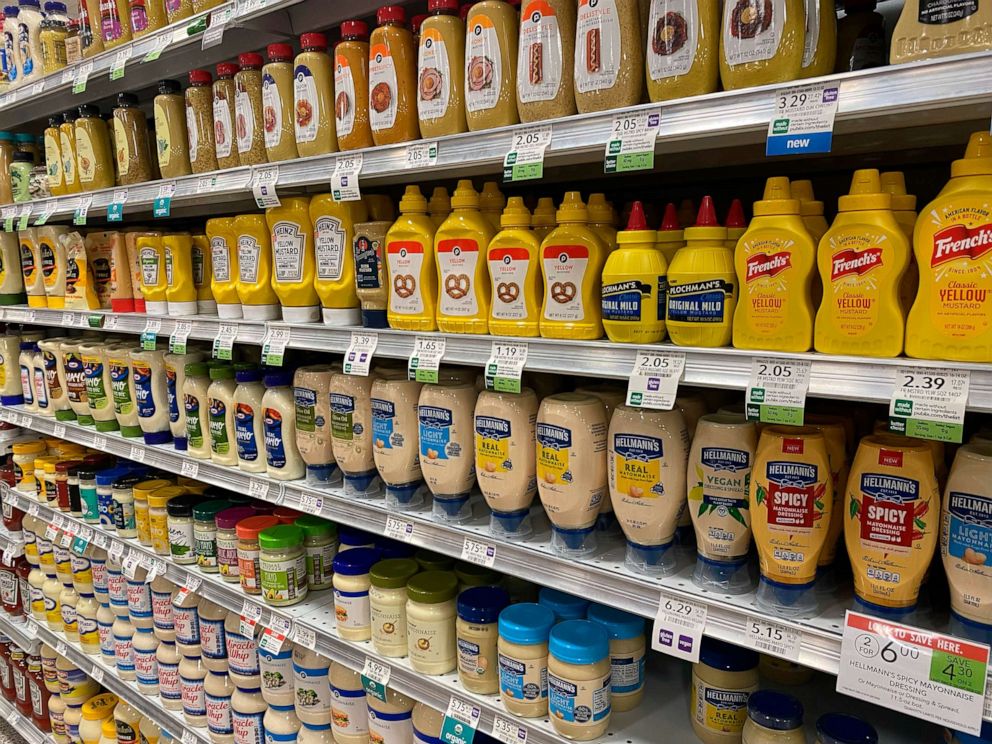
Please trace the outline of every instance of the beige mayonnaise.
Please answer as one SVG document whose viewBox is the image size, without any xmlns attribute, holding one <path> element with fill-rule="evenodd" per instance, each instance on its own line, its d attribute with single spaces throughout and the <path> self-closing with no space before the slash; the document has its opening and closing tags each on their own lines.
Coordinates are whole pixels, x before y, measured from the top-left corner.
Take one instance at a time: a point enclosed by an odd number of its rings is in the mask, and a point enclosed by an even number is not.
<svg viewBox="0 0 992 744">
<path fill-rule="evenodd" d="M 296 410 L 296 443 L 300 454 L 306 464 L 308 480 L 312 482 L 324 482 L 332 479 L 332 472 L 336 469 L 331 437 L 330 385 L 332 374 L 338 370 L 338 365 L 310 365 L 297 368 L 293 379 Z"/>
<path fill-rule="evenodd" d="M 464 519 L 470 493 L 476 481 L 473 448 L 473 413 L 478 393 L 472 383 L 451 381 L 423 387 L 418 404 L 420 461 L 424 479 L 435 498 L 435 513 L 446 519 Z"/>
<path fill-rule="evenodd" d="M 377 376 L 373 373 L 366 377 L 361 377 L 334 372 L 330 381 L 331 438 L 333 455 L 343 474 L 346 491 L 359 496 L 374 495 L 379 492 L 379 478 L 375 468 L 372 449 L 371 388 Z"/>
<path fill-rule="evenodd" d="M 409 379 L 404 371 L 390 371 L 374 382 L 371 391 L 371 408 L 373 439 L 372 453 L 375 466 L 385 486 L 387 502 L 401 509 L 415 508 L 422 504 L 426 490 L 420 464 L 418 441 L 419 436 L 417 408 L 423 384 Z"/>
</svg>

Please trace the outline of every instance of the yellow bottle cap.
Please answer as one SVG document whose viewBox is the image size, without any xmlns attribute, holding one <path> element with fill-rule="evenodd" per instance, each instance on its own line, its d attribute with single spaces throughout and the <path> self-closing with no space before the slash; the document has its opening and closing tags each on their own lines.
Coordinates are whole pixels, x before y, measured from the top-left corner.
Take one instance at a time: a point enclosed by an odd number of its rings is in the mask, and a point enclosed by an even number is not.
<svg viewBox="0 0 992 744">
<path fill-rule="evenodd" d="M 611 206 L 603 193 L 594 193 L 589 196 L 587 206 L 587 210 L 590 222 L 593 223 L 612 225 L 613 214 Z"/>
<path fill-rule="evenodd" d="M 702 240 L 725 242 L 728 236 L 727 229 L 719 224 L 711 197 L 707 195 L 703 197 L 699 210 L 695 225 L 684 229 L 685 241 Z"/>
<path fill-rule="evenodd" d="M 890 194 L 892 198 L 892 209 L 900 211 L 915 211 L 916 207 L 916 197 L 907 193 L 904 174 L 899 171 L 885 172 L 880 174 L 880 179 L 881 187 L 883 191 Z"/>
<path fill-rule="evenodd" d="M 46 448 L 45 444 L 41 441 L 31 441 L 12 445 L 12 450 L 15 455 L 22 455 L 39 454 L 45 452 Z"/>
<path fill-rule="evenodd" d="M 559 224 L 566 223 L 579 223 L 586 224 L 589 220 L 588 210 L 582 200 L 580 192 L 576 191 L 570 191 L 566 193 L 556 214 L 556 219 Z"/>
<path fill-rule="evenodd" d="M 533 213 L 532 222 L 532 226 L 555 227 L 555 221 L 556 209 L 554 204 L 554 200 L 550 197 L 540 197 Z"/>
<path fill-rule="evenodd" d="M 649 229 L 641 201 L 633 201 L 626 229 L 617 233 L 617 245 L 646 244 L 645 247 L 653 248 L 658 236 L 657 231 Z"/>
<path fill-rule="evenodd" d="M 87 720 L 102 720 L 112 715 L 114 708 L 118 702 L 118 696 L 112 693 L 105 693 L 93 697 L 81 706 L 81 717 Z"/>
<path fill-rule="evenodd" d="M 800 214 L 803 216 L 823 216 L 824 206 L 823 202 L 815 199 L 812 182 L 809 180 L 795 180 L 790 183 L 792 196 L 800 201 Z"/>
<path fill-rule="evenodd" d="M 964 157 L 953 162 L 951 168 L 951 176 L 955 177 L 979 175 L 992 175 L 992 133 L 985 131 L 971 133 Z"/>
<path fill-rule="evenodd" d="M 470 180 L 464 179 L 459 181 L 456 188 L 451 198 L 451 206 L 456 209 L 463 208 L 479 209 L 479 196 Z"/>
<path fill-rule="evenodd" d="M 434 188 L 429 201 L 429 210 L 432 212 L 450 212 L 451 207 L 449 195 L 446 188 L 439 186 Z"/>
<path fill-rule="evenodd" d="M 772 177 L 767 179 L 762 200 L 756 201 L 753 210 L 754 216 L 783 215 L 800 215 L 800 200 L 793 197 L 790 182 L 787 177 Z"/>
<path fill-rule="evenodd" d="M 500 223 L 503 228 L 514 227 L 529 227 L 531 224 L 531 216 L 529 211 L 525 206 L 523 198 L 515 196 L 509 198 L 507 205 L 502 214 Z"/>
<path fill-rule="evenodd" d="M 879 171 L 875 169 L 863 169 L 855 171 L 853 176 L 849 194 L 838 199 L 838 211 L 857 211 L 875 209 L 883 209 L 888 210 L 892 208 L 892 196 L 882 190 Z"/>
<path fill-rule="evenodd" d="M 480 204 L 482 204 L 488 209 L 503 208 L 506 202 L 506 198 L 500 190 L 497 183 L 493 181 L 485 181 L 480 197 Z"/>
<path fill-rule="evenodd" d="M 399 208 L 401 213 L 426 213 L 428 206 L 427 201 L 417 185 L 407 185 L 404 194 L 400 201 Z"/>
</svg>

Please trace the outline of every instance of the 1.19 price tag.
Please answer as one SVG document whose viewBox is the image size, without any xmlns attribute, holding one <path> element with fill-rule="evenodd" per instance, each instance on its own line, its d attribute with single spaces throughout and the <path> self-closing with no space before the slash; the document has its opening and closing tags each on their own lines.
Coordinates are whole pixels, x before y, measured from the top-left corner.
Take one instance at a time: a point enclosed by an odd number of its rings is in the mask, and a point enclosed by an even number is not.
<svg viewBox="0 0 992 744">
<path fill-rule="evenodd" d="M 343 368 L 345 374 L 360 376 L 368 376 L 372 359 L 378 342 L 378 335 L 375 333 L 353 332 L 350 344 L 345 354 Z"/>
<path fill-rule="evenodd" d="M 707 610 L 706 606 L 689 600 L 662 593 L 660 599 L 659 608 L 653 625 L 652 648 L 672 656 L 695 663 L 699 660 L 700 648 L 703 630 L 706 624 Z"/>
<path fill-rule="evenodd" d="M 648 350 L 640 349 L 637 353 L 633 370 L 629 379 L 626 403 L 628 406 L 664 410 L 672 410 L 675 404 L 679 382 L 683 374 L 685 363 L 685 352 Z"/>
<path fill-rule="evenodd" d="M 889 418 L 889 430 L 909 436 L 959 443 L 963 440 L 963 425 L 970 387 L 970 371 L 947 368 L 925 367 L 899 367 L 896 371 L 896 384 L 890 401 Z"/>
<path fill-rule="evenodd" d="M 552 139 L 552 126 L 548 124 L 536 126 L 519 128 L 511 133 L 511 147 L 504 158 L 503 169 L 503 178 L 505 182 L 511 182 L 543 178 L 543 163 L 545 152 Z"/>
<path fill-rule="evenodd" d="M 485 368 L 485 381 L 486 389 L 501 392 L 508 392 L 519 393 L 521 389 L 521 379 L 527 359 L 528 351 L 528 343 L 512 343 L 493 341 L 491 352 Z"/>
<path fill-rule="evenodd" d="M 804 420 L 804 411 L 810 376 L 811 362 L 807 360 L 764 358 L 755 358 L 752 363 L 752 371 L 745 398 L 747 419 L 773 424 L 802 425 Z"/>
<path fill-rule="evenodd" d="M 443 337 L 417 336 L 414 353 L 410 358 L 408 364 L 408 378 L 422 383 L 437 383 L 440 363 L 446 349 L 446 341 Z"/>
<path fill-rule="evenodd" d="M 638 170 L 653 169 L 654 163 L 655 146 L 661 121 L 661 110 L 652 110 L 617 114 L 613 118 L 610 138 L 606 143 L 604 167 L 604 173 L 617 173 Z"/>
<path fill-rule="evenodd" d="M 795 154 L 822 153 L 831 152 L 832 133 L 838 102 L 839 85 L 835 81 L 783 88 L 776 91 L 774 112 L 769 124 L 766 145 L 766 156 Z"/>
</svg>

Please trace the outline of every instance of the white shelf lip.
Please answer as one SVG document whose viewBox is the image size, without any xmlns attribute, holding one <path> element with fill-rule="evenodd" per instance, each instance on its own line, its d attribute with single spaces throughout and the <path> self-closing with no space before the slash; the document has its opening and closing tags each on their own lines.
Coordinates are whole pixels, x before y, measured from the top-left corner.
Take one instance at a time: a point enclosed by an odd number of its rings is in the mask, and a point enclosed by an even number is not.
<svg viewBox="0 0 992 744">
<path fill-rule="evenodd" d="M 213 340 L 224 323 L 238 325 L 237 343 L 262 344 L 267 325 L 291 328 L 289 347 L 336 353 L 346 352 L 353 332 L 375 332 L 379 336 L 375 356 L 406 360 L 413 354 L 417 336 L 444 338 L 446 342 L 444 362 L 484 367 L 495 341 L 520 341 L 528 343 L 527 372 L 561 373 L 563 359 L 569 359 L 568 373 L 581 376 L 626 380 L 632 371 L 638 349 L 648 348 L 686 353 L 686 361 L 682 384 L 713 388 L 746 390 L 754 358 L 812 361 L 809 389 L 809 396 L 882 403 L 890 402 L 898 367 L 938 367 L 970 370 L 970 384 L 967 411 L 992 413 L 992 366 L 986 364 L 898 358 L 876 358 L 826 355 L 814 352 L 794 353 L 755 351 L 730 348 L 679 347 L 669 343 L 650 345 L 620 344 L 606 340 L 582 341 L 416 332 L 273 322 L 229 321 L 213 317 L 198 316 L 187 318 L 161 318 L 160 343 L 166 344 L 178 321 L 192 322 L 191 339 Z M 115 317 L 116 326 L 106 331 L 141 334 L 150 316 L 139 314 L 114 314 L 107 311 L 69 311 L 9 307 L 0 309 L 6 321 L 65 327 L 86 327 L 90 316 Z"/>
<path fill-rule="evenodd" d="M 13 727 L 19 735 L 23 737 L 29 744 L 51 744 L 54 740 L 51 735 L 40 730 L 31 718 L 23 715 L 16 707 L 14 703 L 0 696 L 0 717 Z M 11 624 L 4 614 L 0 611 L 0 632 L 7 633 L 7 627 Z"/>
<path fill-rule="evenodd" d="M 4 612 L 0 609 L 0 632 L 10 637 L 15 643 L 19 647 L 26 651 L 33 652 L 38 648 L 39 641 L 36 631 L 36 626 L 27 618 L 22 622 L 15 622 Z"/>
</svg>

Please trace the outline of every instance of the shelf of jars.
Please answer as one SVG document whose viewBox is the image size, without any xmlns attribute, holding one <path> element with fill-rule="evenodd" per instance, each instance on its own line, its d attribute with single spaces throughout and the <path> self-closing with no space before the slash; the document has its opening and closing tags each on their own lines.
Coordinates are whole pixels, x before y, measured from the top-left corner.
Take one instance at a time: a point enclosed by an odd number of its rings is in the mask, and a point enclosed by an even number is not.
<svg viewBox="0 0 992 744">
<path fill-rule="evenodd" d="M 16 730 L 17 734 L 30 744 L 52 744 L 53 740 L 50 734 L 41 731 L 28 716 L 23 715 L 12 702 L 0 695 L 0 718 Z M 9 635 L 8 630 L 10 623 L 4 614 L 0 611 L 0 632 Z M 15 640 L 16 644 L 29 651 L 29 647 L 25 647 Z"/>
<path fill-rule="evenodd" d="M 809 396 L 881 403 L 890 402 L 899 367 L 951 367 L 971 372 L 967 411 L 992 413 L 992 368 L 987 364 L 933 361 L 903 358 L 878 358 L 835 356 L 813 353 L 756 352 L 731 348 L 680 347 L 668 343 L 646 346 L 617 344 L 606 340 L 585 341 L 484 336 L 478 335 L 410 332 L 406 331 L 221 319 L 216 317 L 156 318 L 142 314 L 117 314 L 104 311 L 66 311 L 17 307 L 0 308 L 0 318 L 10 322 L 69 328 L 101 328 L 105 331 L 139 334 L 149 330 L 149 322 L 158 323 L 158 343 L 165 348 L 178 323 L 190 323 L 188 338 L 213 341 L 225 328 L 236 331 L 233 342 L 260 345 L 271 328 L 289 328 L 288 348 L 345 353 L 355 332 L 376 334 L 375 357 L 407 360 L 414 354 L 418 336 L 445 340 L 443 363 L 483 367 L 491 356 L 494 341 L 527 343 L 526 371 L 561 374 L 563 359 L 567 359 L 569 375 L 626 380 L 631 375 L 639 349 L 646 348 L 685 353 L 685 365 L 681 383 L 699 387 L 745 390 L 749 384 L 755 359 L 810 360 Z"/>
</svg>

